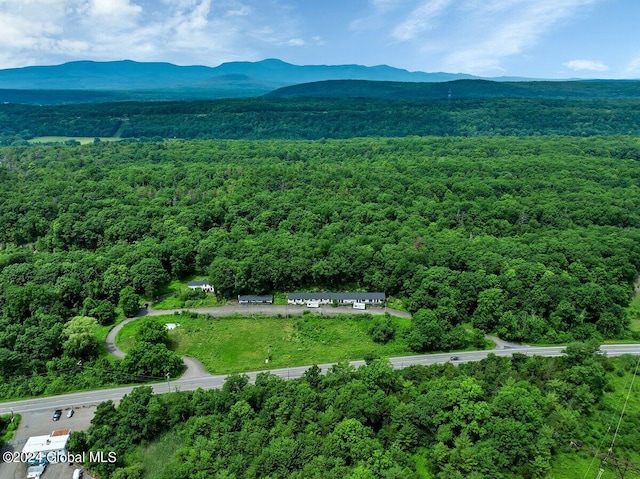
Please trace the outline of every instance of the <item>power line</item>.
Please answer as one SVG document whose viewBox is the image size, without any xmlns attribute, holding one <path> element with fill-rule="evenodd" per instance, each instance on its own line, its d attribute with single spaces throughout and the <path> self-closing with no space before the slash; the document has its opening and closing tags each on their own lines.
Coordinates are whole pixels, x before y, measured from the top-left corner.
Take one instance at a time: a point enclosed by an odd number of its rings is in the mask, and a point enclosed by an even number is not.
<svg viewBox="0 0 640 479">
<path fill-rule="evenodd" d="M 619 468 L 620 462 L 615 456 L 613 450 L 623 419 L 628 402 L 630 397 L 640 364 L 640 358 L 639 356 L 636 365 L 626 397 L 617 424 L 612 440 L 606 455 L 602 460 L 596 479 L 601 479 L 601 478 L 605 471 L 605 466 L 610 462 Z M 629 469 L 629 460 L 627 460 L 626 469 Z"/>
</svg>

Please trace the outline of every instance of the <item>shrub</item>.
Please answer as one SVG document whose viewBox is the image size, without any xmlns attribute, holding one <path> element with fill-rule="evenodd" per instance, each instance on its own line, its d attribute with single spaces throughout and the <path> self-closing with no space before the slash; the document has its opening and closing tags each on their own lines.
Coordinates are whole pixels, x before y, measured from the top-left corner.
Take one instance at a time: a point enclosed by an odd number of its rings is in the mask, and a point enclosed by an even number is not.
<svg viewBox="0 0 640 479">
<path fill-rule="evenodd" d="M 390 315 L 386 314 L 384 318 L 379 318 L 375 319 L 369 328 L 368 333 L 371 338 L 374 342 L 383 344 L 389 342 L 394 338 L 395 334 L 395 326 L 392 321 Z"/>
</svg>

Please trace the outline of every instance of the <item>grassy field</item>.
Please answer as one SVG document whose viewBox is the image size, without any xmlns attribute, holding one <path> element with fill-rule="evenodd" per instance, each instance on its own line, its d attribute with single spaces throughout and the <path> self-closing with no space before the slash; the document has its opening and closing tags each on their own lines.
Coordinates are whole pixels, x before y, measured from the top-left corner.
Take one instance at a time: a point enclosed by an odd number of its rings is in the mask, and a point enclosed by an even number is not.
<svg viewBox="0 0 640 479">
<path fill-rule="evenodd" d="M 587 430 L 590 444 L 602 444 L 599 453 L 599 457 L 594 460 L 597 448 L 584 447 L 579 450 L 561 454 L 554 459 L 552 463 L 553 469 L 547 478 L 552 479 L 576 479 L 593 478 L 597 476 L 601 457 L 605 454 L 611 442 L 612 432 L 607 432 L 615 430 L 628 394 L 629 398 L 622 419 L 619 440 L 615 445 L 621 458 L 629 458 L 636 468 L 640 462 L 640 449 L 628 444 L 629 439 L 625 439 L 624 435 L 630 433 L 624 418 L 637 417 L 640 412 L 640 378 L 632 378 L 638 357 L 622 357 L 612 359 L 615 366 L 615 371 L 607 375 L 607 379 L 613 390 L 605 393 L 600 406 L 593 413 L 589 419 L 589 426 Z M 601 479 L 615 479 L 616 475 L 612 467 L 608 465 Z M 640 475 L 629 472 L 626 478 L 636 478 Z"/>
<path fill-rule="evenodd" d="M 369 352 L 385 357 L 412 354 L 398 332 L 395 339 L 385 345 L 375 343 L 368 337 L 367 330 L 373 319 L 367 315 L 342 315 L 330 318 L 312 314 L 289 318 L 266 317 L 258 316 L 254 319 L 244 317 L 214 318 L 203 315 L 193 318 L 188 314 L 144 318 L 128 324 L 119 333 L 117 343 L 125 351 L 134 345 L 136 332 L 145 326 L 147 321 L 172 322 L 181 325 L 170 333 L 174 348 L 179 354 L 191 356 L 202 362 L 210 373 L 228 373 L 350 360 L 363 359 Z M 393 317 L 392 319 L 398 330 L 408 327 L 411 320 Z M 266 365 L 265 360 L 270 353 L 271 361 Z"/>
<path fill-rule="evenodd" d="M 32 144 L 51 143 L 64 143 L 68 141 L 73 140 L 77 141 L 81 144 L 89 144 L 94 143 L 96 137 L 78 137 L 56 136 L 44 136 L 40 137 L 35 137 L 27 141 Z M 118 141 L 122 139 L 119 137 L 99 137 L 100 141 Z"/>
<path fill-rule="evenodd" d="M 178 432 L 172 430 L 162 436 L 159 440 L 155 441 L 144 449 L 138 449 L 136 459 L 145 465 L 144 476 L 145 479 L 154 479 L 160 476 L 165 465 L 168 461 L 175 453 L 177 449 L 186 446 L 184 438 L 180 436 Z"/>
</svg>

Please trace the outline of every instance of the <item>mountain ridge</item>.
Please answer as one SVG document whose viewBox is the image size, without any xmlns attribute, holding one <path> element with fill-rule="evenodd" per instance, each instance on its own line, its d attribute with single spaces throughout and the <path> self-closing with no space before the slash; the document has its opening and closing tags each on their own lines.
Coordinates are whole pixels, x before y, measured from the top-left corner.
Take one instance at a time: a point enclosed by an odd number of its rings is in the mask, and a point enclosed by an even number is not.
<svg viewBox="0 0 640 479">
<path fill-rule="evenodd" d="M 0 70 L 0 103 L 46 105 L 77 103 L 94 103 L 120 101 L 177 101 L 231 98 L 253 98 L 267 95 L 277 97 L 289 96 L 399 98 L 412 99 L 513 96 L 520 97 L 545 96 L 560 97 L 603 97 L 599 90 L 604 89 L 606 98 L 638 98 L 635 86 L 640 84 L 637 80 L 549 80 L 514 77 L 485 78 L 459 73 L 410 71 L 385 65 L 366 66 L 354 64 L 334 65 L 294 65 L 278 59 L 269 58 L 257 62 L 241 61 L 223 63 L 215 67 L 199 65 L 181 66 L 166 62 L 138 62 L 131 60 L 101 62 L 90 60 L 81 60 L 55 65 L 40 65 Z M 453 82 L 476 82 L 471 86 L 448 86 L 452 91 L 443 90 L 443 84 Z"/>
<path fill-rule="evenodd" d="M 237 87 L 228 85 L 228 75 L 245 75 L 265 93 L 279 87 L 314 81 L 350 79 L 389 81 L 439 82 L 451 80 L 479 78 L 469 74 L 437 72 L 433 73 L 414 72 L 385 65 L 367 66 L 354 64 L 336 65 L 296 65 L 272 58 L 256 62 L 240 61 L 223 63 L 216 67 L 197 65 L 182 66 L 164 62 L 139 62 L 128 60 L 102 62 L 82 60 L 55 65 L 40 65 L 0 70 L 0 89 L 59 90 L 148 90 L 172 88 L 196 88 L 214 83 L 233 89 Z"/>
</svg>

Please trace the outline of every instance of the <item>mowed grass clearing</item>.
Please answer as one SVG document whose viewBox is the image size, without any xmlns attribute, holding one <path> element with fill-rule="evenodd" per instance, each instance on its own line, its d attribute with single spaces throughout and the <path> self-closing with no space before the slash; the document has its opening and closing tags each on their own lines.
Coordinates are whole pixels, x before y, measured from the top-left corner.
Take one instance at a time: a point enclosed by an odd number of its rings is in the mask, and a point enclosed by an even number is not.
<svg viewBox="0 0 640 479">
<path fill-rule="evenodd" d="M 90 144 L 94 143 L 96 137 L 79 137 L 57 136 L 44 136 L 40 137 L 35 137 L 27 141 L 32 144 L 49 143 L 64 143 L 68 141 L 73 140 L 77 141 L 81 144 Z M 100 141 L 118 141 L 122 139 L 119 137 L 98 137 Z"/>
<path fill-rule="evenodd" d="M 179 323 L 179 327 L 171 331 L 172 348 L 179 354 L 193 357 L 200 361 L 211 374 L 223 374 L 296 366 L 362 359 L 368 354 L 373 353 L 383 357 L 388 357 L 412 354 L 402 337 L 402 331 L 410 325 L 410 319 L 392 317 L 397 329 L 395 339 L 384 345 L 373 342 L 366 331 L 376 318 L 368 315 L 343 315 L 332 317 L 310 314 L 288 318 L 267 317 L 263 316 L 216 318 L 204 315 L 193 317 L 188 314 L 172 315 L 142 318 L 126 325 L 119 333 L 116 343 L 125 351 L 134 346 L 136 333 L 150 321 L 165 323 Z M 267 364 L 264 360 L 270 355 L 271 359 Z"/>
</svg>

